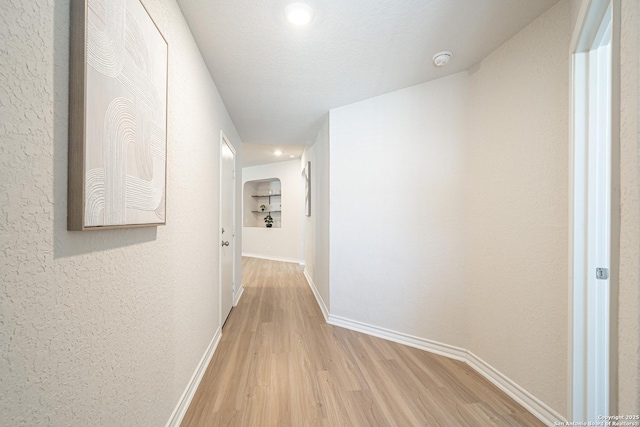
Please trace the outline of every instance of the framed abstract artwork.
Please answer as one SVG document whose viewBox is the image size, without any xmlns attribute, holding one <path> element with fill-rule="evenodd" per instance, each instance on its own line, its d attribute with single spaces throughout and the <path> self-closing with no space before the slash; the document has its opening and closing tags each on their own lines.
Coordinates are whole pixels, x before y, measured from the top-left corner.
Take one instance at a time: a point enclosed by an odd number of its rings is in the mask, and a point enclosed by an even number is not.
<svg viewBox="0 0 640 427">
<path fill-rule="evenodd" d="M 305 181 L 305 215 L 310 218 L 311 214 L 311 163 L 309 160 L 304 171 Z"/>
<path fill-rule="evenodd" d="M 85 230 L 141 226 L 165 225 L 166 188 L 168 44 L 140 0 L 72 0 L 71 35 L 68 218 L 68 230 Z"/>
</svg>

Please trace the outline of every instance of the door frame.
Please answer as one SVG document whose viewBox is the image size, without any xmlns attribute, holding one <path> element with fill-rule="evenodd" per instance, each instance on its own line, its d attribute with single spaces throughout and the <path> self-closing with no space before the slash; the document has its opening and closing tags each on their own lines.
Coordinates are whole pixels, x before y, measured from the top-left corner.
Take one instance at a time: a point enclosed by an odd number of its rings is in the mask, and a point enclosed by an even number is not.
<svg viewBox="0 0 640 427">
<path fill-rule="evenodd" d="M 220 132 L 219 155 L 219 203 L 218 216 L 219 220 L 218 227 L 218 244 L 222 243 L 222 208 L 223 204 L 222 195 L 222 169 L 223 157 L 222 155 L 223 145 L 226 144 L 233 154 L 233 180 L 232 205 L 232 228 L 231 233 L 232 261 L 232 309 L 236 304 L 236 291 L 235 287 L 236 279 L 236 246 L 237 242 L 236 235 L 236 223 L 237 173 L 237 153 L 235 148 L 226 136 L 222 130 Z M 219 323 L 221 329 L 226 319 L 222 319 L 222 250 L 219 245 L 218 269 L 219 271 L 218 277 L 219 289 Z"/>
<path fill-rule="evenodd" d="M 588 131 L 582 122 L 588 119 L 588 111 L 580 107 L 585 105 L 589 88 L 588 62 L 578 54 L 588 51 L 608 8 L 611 3 L 611 105 L 610 212 L 609 343 L 608 366 L 609 388 L 609 414 L 618 414 L 618 312 L 620 217 L 620 8 L 620 0 L 583 0 L 581 5 L 571 41 L 571 53 L 570 146 L 569 250 L 568 383 L 568 415 L 570 421 L 581 421 L 588 411 L 585 391 L 586 353 L 579 344 L 584 340 L 586 329 L 585 315 L 588 304 L 584 293 L 575 288 L 587 279 L 586 274 L 596 274 L 586 270 L 584 256 L 587 243 L 586 236 L 586 218 L 577 207 L 586 202 L 587 180 L 586 149 L 581 143 Z"/>
</svg>

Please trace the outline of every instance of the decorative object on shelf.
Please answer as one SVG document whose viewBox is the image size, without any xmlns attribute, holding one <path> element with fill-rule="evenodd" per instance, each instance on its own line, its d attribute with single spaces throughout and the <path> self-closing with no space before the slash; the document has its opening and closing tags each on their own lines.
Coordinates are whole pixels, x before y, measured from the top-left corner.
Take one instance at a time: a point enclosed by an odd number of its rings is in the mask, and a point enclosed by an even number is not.
<svg viewBox="0 0 640 427">
<path fill-rule="evenodd" d="M 99 2 L 81 0 L 72 2 L 71 20 L 69 162 L 68 213 L 68 230 L 85 230 L 140 226 L 165 225 L 167 125 L 168 44 L 143 5 L 139 0 Z"/>
<path fill-rule="evenodd" d="M 267 207 L 263 204 L 261 205 L 260 206 L 261 211 L 264 211 L 266 208 Z"/>
<path fill-rule="evenodd" d="M 273 225 L 273 221 L 274 221 L 270 214 L 270 212 L 264 219 L 264 221 L 266 225 L 267 228 L 271 228 Z"/>
<path fill-rule="evenodd" d="M 311 163 L 309 160 L 306 167 L 304 171 L 305 183 L 305 215 L 310 218 L 311 214 Z"/>
</svg>

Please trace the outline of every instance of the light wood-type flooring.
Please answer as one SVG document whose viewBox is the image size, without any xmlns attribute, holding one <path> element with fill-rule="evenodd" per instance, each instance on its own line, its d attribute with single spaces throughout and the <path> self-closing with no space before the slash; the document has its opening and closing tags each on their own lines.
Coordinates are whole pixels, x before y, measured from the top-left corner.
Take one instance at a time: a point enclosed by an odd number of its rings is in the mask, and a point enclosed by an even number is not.
<svg viewBox="0 0 640 427">
<path fill-rule="evenodd" d="M 243 257 L 243 283 L 245 290 L 239 305 L 233 309 L 223 330 L 222 339 L 202 380 L 181 426 L 293 426 L 367 427 L 376 426 L 543 426 L 541 422 L 464 363 L 381 339 L 326 324 L 299 265 Z"/>
</svg>

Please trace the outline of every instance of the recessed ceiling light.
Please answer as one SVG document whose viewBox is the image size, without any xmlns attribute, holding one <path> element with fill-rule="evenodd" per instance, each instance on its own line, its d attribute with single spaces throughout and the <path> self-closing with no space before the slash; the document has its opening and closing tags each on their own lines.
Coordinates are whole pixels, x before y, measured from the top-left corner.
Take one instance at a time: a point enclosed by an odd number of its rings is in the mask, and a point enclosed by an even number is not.
<svg viewBox="0 0 640 427">
<path fill-rule="evenodd" d="M 295 156 L 293 155 L 289 155 L 290 158 L 295 158 Z"/>
<path fill-rule="evenodd" d="M 298 26 L 302 26 L 306 25 L 312 21 L 313 15 L 313 11 L 311 7 L 303 3 L 295 2 L 288 5 L 285 9 L 285 16 L 288 22 L 294 25 Z"/>
<path fill-rule="evenodd" d="M 280 150 L 276 150 L 275 152 L 274 150 L 274 154 L 277 156 L 279 156 L 283 154 L 284 153 Z"/>
</svg>

